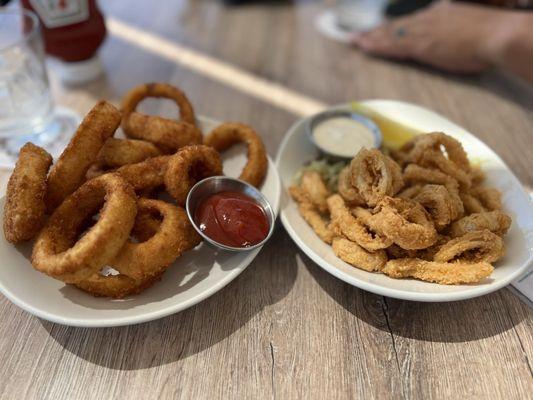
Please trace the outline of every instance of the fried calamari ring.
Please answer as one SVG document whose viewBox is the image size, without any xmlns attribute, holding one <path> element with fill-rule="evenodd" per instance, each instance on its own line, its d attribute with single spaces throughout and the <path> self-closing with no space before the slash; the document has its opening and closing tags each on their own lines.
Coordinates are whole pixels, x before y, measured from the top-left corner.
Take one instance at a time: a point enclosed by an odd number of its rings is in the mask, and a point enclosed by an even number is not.
<svg viewBox="0 0 533 400">
<path fill-rule="evenodd" d="M 120 123 L 121 115 L 118 109 L 106 101 L 99 101 L 85 117 L 67 146 L 51 169 L 47 181 L 47 190 L 45 198 L 48 212 L 52 212 L 65 198 L 73 192 L 85 181 L 87 170 L 95 161 L 100 150 L 108 138 L 112 136 Z"/>
<path fill-rule="evenodd" d="M 396 197 L 407 199 L 412 199 L 421 191 L 423 186 L 419 184 L 416 184 L 405 188 L 400 192 L 398 193 Z"/>
<path fill-rule="evenodd" d="M 426 248 L 434 244 L 437 239 L 437 233 L 431 220 L 428 214 L 420 204 L 409 200 L 397 198 L 385 197 L 378 205 L 375 210 L 376 213 L 372 216 L 372 226 L 376 231 L 393 240 L 394 243 L 407 250 L 414 250 Z"/>
<path fill-rule="evenodd" d="M 422 205 L 429 213 L 434 223 L 436 229 L 439 231 L 445 228 L 453 221 L 460 217 L 459 211 L 454 203 L 454 199 L 447 188 L 444 185 L 426 184 L 413 199 L 415 201 Z"/>
<path fill-rule="evenodd" d="M 164 176 L 164 180 L 165 186 L 170 195 L 174 198 L 178 205 L 183 206 L 190 190 L 198 181 L 207 177 L 221 175 L 223 174 L 222 167 L 222 161 L 219 154 L 214 148 L 204 145 L 195 145 L 182 148 L 168 161 L 168 167 Z"/>
<path fill-rule="evenodd" d="M 479 282 L 490 275 L 494 268 L 489 263 L 483 262 L 472 264 L 428 261 L 415 258 L 401 258 L 388 261 L 382 270 L 383 273 L 393 278 L 415 278 L 424 281 L 450 285 L 455 284 L 466 284 Z"/>
<path fill-rule="evenodd" d="M 67 198 L 54 212 L 38 236 L 32 252 L 32 264 L 34 268 L 64 282 L 71 283 L 80 282 L 101 270 L 120 250 L 126 241 L 133 226 L 137 210 L 136 197 L 131 187 L 116 174 L 106 174 L 85 183 Z M 100 216 L 95 225 L 86 232 L 84 236 L 77 240 L 85 220 L 99 212 Z"/>
<path fill-rule="evenodd" d="M 138 163 L 152 157 L 160 156 L 162 153 L 155 145 L 149 142 L 141 140 L 125 139 L 109 138 L 101 149 L 97 157 L 96 164 L 104 169 L 114 169 L 125 165 Z"/>
<path fill-rule="evenodd" d="M 489 187 L 478 186 L 470 189 L 470 194 L 476 198 L 487 211 L 493 211 L 502 209 L 501 193 L 498 189 Z"/>
<path fill-rule="evenodd" d="M 464 190 L 466 190 L 471 187 L 471 180 L 468 171 L 463 170 L 447 158 L 439 151 L 431 150 L 426 150 L 421 157 L 418 163 L 422 166 L 432 168 L 439 170 L 453 178 L 458 182 L 460 187 Z"/>
<path fill-rule="evenodd" d="M 204 144 L 214 147 L 217 151 L 222 152 L 237 143 L 245 143 L 247 146 L 247 156 L 248 160 L 244 168 L 238 178 L 249 183 L 254 186 L 259 187 L 263 181 L 268 169 L 268 161 L 265 148 L 260 136 L 250 127 L 246 125 L 238 123 L 224 123 L 216 128 L 205 137 Z"/>
<path fill-rule="evenodd" d="M 321 240 L 330 245 L 335 234 L 334 233 L 327 223 L 308 197 L 306 192 L 298 186 L 289 186 L 289 192 L 292 197 L 298 204 L 299 213 L 302 217 L 310 226 Z"/>
<path fill-rule="evenodd" d="M 49 168 L 52 163 L 52 157 L 43 149 L 31 143 L 27 143 L 21 148 L 16 165 L 7 185 L 6 199 L 4 209 L 4 234 L 7 241 L 13 243 L 18 243 L 32 239 L 38 234 L 45 222 L 45 205 L 44 198 L 46 190 L 46 176 Z"/>
<path fill-rule="evenodd" d="M 484 262 L 492 263 L 501 258 L 505 252 L 505 248 L 502 238 L 488 230 L 482 230 L 469 232 L 459 237 L 455 238 L 444 244 L 434 256 L 434 261 L 441 262 L 447 262 L 456 261 L 469 263 Z"/>
<path fill-rule="evenodd" d="M 314 205 L 318 210 L 320 212 L 324 214 L 328 212 L 327 198 L 331 195 L 323 180 L 319 172 L 313 171 L 305 171 L 302 176 L 300 186 L 307 194 L 309 198 Z"/>
<path fill-rule="evenodd" d="M 126 165 L 117 169 L 115 172 L 131 185 L 136 192 L 156 189 L 164 185 L 164 177 L 168 167 L 168 164 L 172 156 L 159 156 L 151 158 L 139 163 Z"/>
<path fill-rule="evenodd" d="M 384 250 L 378 250 L 374 252 L 369 252 L 356 243 L 341 237 L 335 237 L 332 241 L 332 249 L 336 256 L 347 263 L 364 270 L 372 272 L 381 270 L 387 261 L 387 257 Z"/>
<path fill-rule="evenodd" d="M 461 200 L 463 204 L 464 210 L 467 215 L 474 213 L 481 213 L 486 211 L 485 207 L 481 203 L 477 198 L 470 194 L 470 192 L 460 192 L 459 195 Z"/>
<path fill-rule="evenodd" d="M 452 238 L 462 236 L 469 232 L 488 229 L 488 230 L 500 236 L 502 236 L 506 234 L 512 222 L 511 217 L 500 211 L 489 211 L 491 212 L 474 213 L 455 222 L 450 227 L 449 233 Z"/>
<path fill-rule="evenodd" d="M 386 248 L 392 244 L 392 240 L 388 238 L 371 231 L 369 227 L 363 223 L 360 219 L 351 214 L 340 195 L 336 194 L 331 196 L 327 200 L 327 204 L 330 212 L 332 224 L 338 227 L 343 236 L 351 241 L 356 243 L 368 251 L 373 251 Z M 363 214 L 365 210 L 361 209 L 358 213 Z"/>
<path fill-rule="evenodd" d="M 369 206 L 374 206 L 382 199 L 386 196 L 392 196 L 398 192 L 403 185 L 403 180 L 400 167 L 391 159 L 382 154 L 378 149 L 361 149 L 350 163 L 352 185 L 357 188 L 361 196 Z"/>
<path fill-rule="evenodd" d="M 160 225 L 148 240 L 136 243 L 128 240 L 122 249 L 111 261 L 110 265 L 122 274 L 139 282 L 143 282 L 153 276 L 159 275 L 183 253 L 200 243 L 201 238 L 192 226 L 184 210 L 171 204 L 159 200 L 145 199 L 139 199 L 138 206 L 141 213 L 157 213 L 161 218 Z M 141 223 L 146 224 L 146 220 L 142 216 Z"/>
<path fill-rule="evenodd" d="M 361 196 L 357 188 L 352 185 L 351 178 L 351 171 L 350 166 L 344 167 L 339 174 L 338 187 L 338 192 L 349 206 L 357 206 L 365 204 L 365 202 Z"/>
<path fill-rule="evenodd" d="M 122 127 L 126 135 L 133 138 L 145 140 L 153 143 L 167 153 L 170 153 L 186 145 L 202 143 L 202 133 L 197 127 L 193 108 L 186 96 L 181 90 L 168 84 L 162 83 L 148 83 L 136 87 L 130 90 L 124 97 L 122 103 L 123 116 Z M 176 121 L 157 116 L 146 115 L 135 111 L 138 104 L 147 97 L 167 98 L 173 100 L 179 106 L 180 114 L 180 121 Z"/>
</svg>

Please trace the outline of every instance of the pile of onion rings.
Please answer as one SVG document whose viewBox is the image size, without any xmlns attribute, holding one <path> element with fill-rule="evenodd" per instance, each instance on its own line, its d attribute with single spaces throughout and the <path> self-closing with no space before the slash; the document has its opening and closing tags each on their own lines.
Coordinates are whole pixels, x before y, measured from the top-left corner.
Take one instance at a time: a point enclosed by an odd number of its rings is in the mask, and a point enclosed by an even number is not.
<svg viewBox="0 0 533 400">
<path fill-rule="evenodd" d="M 394 278 L 412 278 L 442 284 L 461 284 L 478 282 L 488 277 L 495 268 L 491 265 L 501 259 L 505 252 L 503 237 L 511 226 L 511 218 L 503 212 L 500 191 L 483 185 L 485 174 L 477 167 L 472 167 L 462 146 L 457 140 L 443 133 L 435 132 L 416 137 L 398 150 L 361 149 L 350 164 L 339 172 L 337 193 L 328 194 L 320 189 L 326 185 L 317 184 L 321 174 L 315 174 L 311 183 L 309 171 L 299 174 L 301 180 L 288 190 L 297 203 L 299 212 L 321 239 L 332 246 L 333 252 L 344 261 L 363 270 L 383 273 Z M 326 212 L 323 206 L 324 200 L 327 206 Z"/>
<path fill-rule="evenodd" d="M 251 127 L 235 123 L 223 124 L 212 132 L 204 145 L 202 134 L 196 124 L 195 113 L 185 94 L 178 88 L 162 83 L 140 85 L 129 92 L 122 101 L 122 112 L 106 101 L 99 101 L 85 117 L 58 160 L 52 166 L 52 157 L 44 150 L 30 143 L 21 148 L 18 161 L 9 181 L 4 212 L 4 235 L 8 242 L 19 243 L 35 239 L 30 262 L 36 270 L 96 296 L 119 298 L 140 293 L 158 281 L 164 273 L 181 255 L 199 244 L 202 240 L 191 224 L 183 207 L 189 191 L 197 181 L 206 177 L 223 174 L 222 160 L 219 152 L 240 140 L 248 145 L 248 163 L 241 177 L 259 186 L 267 171 L 267 158 L 261 138 Z M 135 108 L 145 97 L 164 97 L 174 100 L 180 109 L 180 121 L 135 112 Z M 128 138 L 115 137 L 116 130 L 121 125 Z M 323 197 L 323 211 L 327 211 Z"/>
</svg>

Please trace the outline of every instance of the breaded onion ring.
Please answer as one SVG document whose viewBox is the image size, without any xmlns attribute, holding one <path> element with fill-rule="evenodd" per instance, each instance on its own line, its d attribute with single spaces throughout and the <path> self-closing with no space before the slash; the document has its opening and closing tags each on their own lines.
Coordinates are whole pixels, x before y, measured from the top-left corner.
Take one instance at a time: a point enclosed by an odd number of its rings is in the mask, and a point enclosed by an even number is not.
<svg viewBox="0 0 533 400">
<path fill-rule="evenodd" d="M 327 223 L 308 197 L 306 192 L 298 186 L 289 186 L 289 192 L 292 197 L 298 204 L 299 213 L 302 217 L 310 226 L 321 240 L 330 245 L 334 235 L 334 233 Z"/>
<path fill-rule="evenodd" d="M 130 186 L 116 174 L 106 174 L 87 182 L 68 197 L 54 212 L 38 236 L 32 252 L 32 264 L 34 268 L 64 282 L 71 283 L 79 282 L 101 270 L 120 250 L 126 241 L 133 226 L 137 209 L 135 194 Z M 88 230 L 84 236 L 77 240 L 84 222 L 98 211 L 100 210 L 99 219 L 93 227 Z M 103 202 L 104 206 L 100 209 Z"/>
<path fill-rule="evenodd" d="M 459 237 L 455 238 L 444 244 L 434 256 L 434 260 L 440 262 L 460 261 L 461 262 L 473 263 L 482 261 L 490 263 L 494 262 L 501 258 L 505 253 L 505 249 L 503 241 L 499 236 L 487 230 L 469 232 Z"/>
<path fill-rule="evenodd" d="M 137 281 L 123 274 L 113 275 L 103 275 L 99 272 L 92 275 L 88 278 L 84 280 L 74 284 L 78 288 L 94 296 L 103 297 L 107 297 L 119 299 L 132 295 L 138 294 L 152 285 L 159 280 L 164 272 L 163 270 L 159 275 L 154 275 L 149 277 L 142 281 Z"/>
<path fill-rule="evenodd" d="M 202 142 L 202 133 L 197 127 L 193 108 L 186 96 L 182 91 L 177 88 L 165 83 L 148 83 L 136 87 L 130 90 L 124 97 L 122 103 L 123 116 L 122 127 L 126 135 L 133 138 L 145 140 L 153 143 L 167 153 L 170 153 L 184 146 L 194 144 L 198 144 Z M 176 121 L 157 116 L 147 115 L 135 111 L 138 104 L 147 97 L 167 98 L 173 100 L 179 106 L 180 114 L 180 121 Z"/>
<path fill-rule="evenodd" d="M 401 258 L 388 261 L 382 270 L 383 273 L 393 278 L 415 278 L 424 281 L 450 285 L 455 284 L 466 284 L 479 282 L 490 275 L 494 268 L 489 263 L 483 262 L 472 264 L 428 261 L 415 258 Z"/>
<path fill-rule="evenodd" d="M 319 212 L 323 213 L 327 213 L 328 210 L 327 199 L 330 195 L 330 193 L 323 180 L 319 172 L 313 171 L 305 171 L 302 176 L 300 186 L 307 194 L 309 198 Z"/>
<path fill-rule="evenodd" d="M 454 203 L 454 199 L 447 188 L 445 186 L 441 185 L 428 184 L 421 188 L 418 194 L 412 199 L 422 205 L 429 213 L 434 223 L 436 229 L 439 231 L 445 228 L 453 221 L 460 217 L 458 210 Z"/>
<path fill-rule="evenodd" d="M 357 188 L 352 185 L 351 178 L 351 170 L 349 166 L 344 167 L 339 174 L 338 187 L 338 192 L 348 205 L 353 206 L 357 206 L 365 204 L 365 202 L 361 196 Z"/>
<path fill-rule="evenodd" d="M 337 194 L 331 196 L 327 199 L 327 203 L 330 212 L 332 224 L 336 225 L 344 236 L 351 241 L 355 242 L 368 251 L 373 251 L 386 248 L 392 244 L 392 240 L 388 238 L 370 231 L 372 230 L 359 219 L 352 215 L 346 206 L 341 196 Z M 359 213 L 363 214 L 365 210 L 360 209 Z"/>
<path fill-rule="evenodd" d="M 248 160 L 238 179 L 244 180 L 254 186 L 259 187 L 263 181 L 268 169 L 268 161 L 265 148 L 260 136 L 249 126 L 239 123 L 230 123 L 220 125 L 207 135 L 203 144 L 214 147 L 217 151 L 221 152 L 229 148 L 236 143 L 245 143 L 247 146 L 247 156 Z"/>
<path fill-rule="evenodd" d="M 46 208 L 44 200 L 46 189 L 46 176 L 52 162 L 52 157 L 43 149 L 31 143 L 26 143 L 20 150 L 19 156 L 14 170 L 7 185 L 6 200 L 4 208 L 4 233 L 6 240 L 12 243 L 18 243 L 29 240 L 36 236 L 44 225 Z"/>
<path fill-rule="evenodd" d="M 139 210 L 143 213 L 147 212 L 159 214 L 162 219 L 158 228 L 148 240 L 136 243 L 129 240 L 109 264 L 122 274 L 141 282 L 153 276 L 159 275 L 184 252 L 194 247 L 201 242 L 201 238 L 192 226 L 184 210 L 171 204 L 159 200 L 145 199 L 139 199 L 138 204 Z M 146 223 L 146 220 L 141 220 L 141 223 Z"/>
<path fill-rule="evenodd" d="M 141 140 L 125 139 L 109 138 L 104 144 L 99 153 L 96 161 L 97 165 L 105 169 L 114 169 L 125 165 L 138 163 L 152 157 L 162 155 L 162 152 L 153 144 L 149 142 Z"/>
<path fill-rule="evenodd" d="M 377 149 L 361 149 L 350 163 L 352 185 L 357 188 L 361 196 L 369 206 L 374 206 L 382 199 L 386 196 L 392 196 L 398 192 L 403 186 L 403 180 L 400 167 L 391 159 L 384 155 Z"/>
<path fill-rule="evenodd" d="M 378 205 L 375 210 L 376 212 L 372 217 L 372 225 L 375 230 L 380 233 L 391 239 L 402 248 L 409 250 L 423 249 L 432 245 L 437 239 L 437 233 L 432 222 L 424 208 L 418 203 L 409 200 L 397 198 L 385 197 Z"/>
<path fill-rule="evenodd" d="M 500 211 L 489 211 L 491 212 L 474 213 L 455 222 L 450 226 L 449 233 L 452 238 L 462 236 L 469 232 L 488 229 L 488 230 L 500 236 L 502 236 L 507 233 L 512 221 L 510 216 Z"/>
<path fill-rule="evenodd" d="M 67 146 L 51 169 L 47 181 L 47 190 L 45 198 L 48 212 L 52 212 L 62 201 L 79 187 L 85 180 L 86 172 L 95 161 L 100 150 L 108 138 L 112 136 L 120 123 L 121 115 L 118 109 L 106 101 L 99 101 L 85 117 Z"/>
<path fill-rule="evenodd" d="M 156 189 L 164 185 L 164 177 L 167 170 L 169 161 L 172 156 L 159 156 L 151 158 L 139 163 L 126 165 L 117 169 L 115 172 L 131 185 L 136 192 Z"/>
<path fill-rule="evenodd" d="M 335 255 L 347 263 L 364 270 L 372 272 L 381 270 L 387 261 L 387 257 L 384 250 L 380 250 L 373 252 L 369 252 L 356 243 L 341 237 L 335 237 L 332 241 L 332 249 Z"/>
<path fill-rule="evenodd" d="M 191 188 L 199 181 L 207 177 L 213 176 L 222 175 L 222 161 L 218 152 L 211 147 L 204 145 L 194 145 L 181 148 L 168 162 L 168 167 L 164 176 L 164 180 L 165 186 L 170 195 L 174 198 L 178 205 L 182 206 L 185 204 L 186 198 Z"/>
</svg>

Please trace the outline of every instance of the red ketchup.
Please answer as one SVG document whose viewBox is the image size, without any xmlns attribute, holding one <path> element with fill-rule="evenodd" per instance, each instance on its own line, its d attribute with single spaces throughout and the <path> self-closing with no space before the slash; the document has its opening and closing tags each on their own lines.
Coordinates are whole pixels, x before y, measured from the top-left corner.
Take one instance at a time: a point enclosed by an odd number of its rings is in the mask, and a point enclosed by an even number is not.
<svg viewBox="0 0 533 400">
<path fill-rule="evenodd" d="M 258 243 L 265 239 L 269 231 L 269 223 L 264 210 L 250 197 L 238 192 L 223 191 L 212 195 L 203 200 L 196 209 L 194 217 L 196 223 L 205 234 L 216 242 L 233 247 L 248 247 Z"/>
</svg>

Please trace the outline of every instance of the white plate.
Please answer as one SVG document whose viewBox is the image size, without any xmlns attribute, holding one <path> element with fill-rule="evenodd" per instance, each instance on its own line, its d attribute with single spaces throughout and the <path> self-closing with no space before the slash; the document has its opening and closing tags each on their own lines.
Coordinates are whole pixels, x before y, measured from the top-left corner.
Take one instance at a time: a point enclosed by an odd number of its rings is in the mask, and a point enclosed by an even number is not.
<svg viewBox="0 0 533 400">
<path fill-rule="evenodd" d="M 364 103 L 379 112 L 397 121 L 426 132 L 433 131 L 442 131 L 460 140 L 468 153 L 470 159 L 479 162 L 487 175 L 487 184 L 501 190 L 503 194 L 503 204 L 505 211 L 511 215 L 513 223 L 505 239 L 507 250 L 505 257 L 495 265 L 495 270 L 490 278 L 479 284 L 450 286 L 430 283 L 409 279 L 393 279 L 381 274 L 367 272 L 349 265 L 335 256 L 330 246 L 322 242 L 305 222 L 299 214 L 296 205 L 283 189 L 280 217 L 282 222 L 289 234 L 299 247 L 314 261 L 331 274 L 348 283 L 373 293 L 401 299 L 434 302 L 461 300 L 487 294 L 505 286 L 518 277 L 524 272 L 533 259 L 533 207 L 528 195 L 524 191 L 518 180 L 498 156 L 486 145 L 467 131 L 443 117 L 427 109 L 415 105 L 397 101 L 383 100 L 372 100 Z M 277 155 L 276 163 L 284 188 L 290 186 L 296 172 L 305 162 L 315 159 L 318 152 L 306 137 L 304 129 L 304 119 L 294 124 L 284 138 Z M 349 109 L 348 105 L 333 107 L 339 109 Z"/>
<path fill-rule="evenodd" d="M 2 263 L 0 270 L 0 291 L 15 304 L 34 315 L 50 321 L 66 325 L 86 327 L 104 327 L 134 324 L 157 319 L 183 310 L 196 304 L 217 292 L 234 279 L 249 265 L 262 248 L 242 253 L 219 251 L 203 243 L 177 260 L 166 272 L 160 281 L 139 295 L 122 300 L 113 300 L 94 297 L 34 270 L 29 261 L 31 250 L 31 243 L 16 247 L 8 243 L 1 234 L 0 245 L 0 256 Z M 269 158 L 269 170 L 261 189 L 277 214 L 280 200 L 280 180 L 273 162 Z M 247 160 L 242 148 L 233 148 L 224 154 L 224 173 L 229 176 L 237 176 Z M 201 122 L 204 133 L 210 131 L 217 123 L 202 117 Z M 0 199 L 0 208 L 3 209 L 5 198 Z"/>
</svg>

